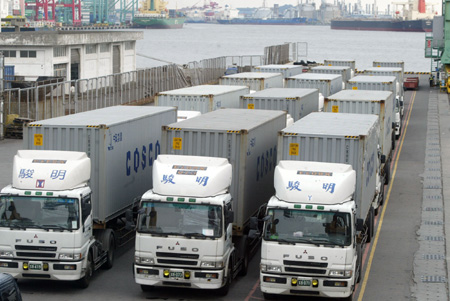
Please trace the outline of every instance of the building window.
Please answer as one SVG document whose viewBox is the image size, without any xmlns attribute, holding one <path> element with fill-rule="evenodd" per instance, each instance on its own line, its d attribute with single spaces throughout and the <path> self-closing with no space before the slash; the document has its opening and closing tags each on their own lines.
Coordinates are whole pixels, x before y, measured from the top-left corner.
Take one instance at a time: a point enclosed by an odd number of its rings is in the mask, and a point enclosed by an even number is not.
<svg viewBox="0 0 450 301">
<path fill-rule="evenodd" d="M 62 46 L 63 47 L 54 47 L 53 50 L 53 57 L 65 57 L 66 55 L 66 47 Z"/>
<path fill-rule="evenodd" d="M 100 52 L 104 53 L 105 52 L 110 52 L 110 44 L 108 43 L 102 43 L 104 44 L 100 44 Z"/>
<path fill-rule="evenodd" d="M 136 42 L 132 41 L 129 41 L 125 42 L 125 50 L 133 50 L 134 48 L 134 43 Z"/>
<path fill-rule="evenodd" d="M 54 76 L 57 77 L 66 77 L 67 73 L 67 64 L 55 64 L 54 67 Z"/>
<path fill-rule="evenodd" d="M 20 53 L 20 57 L 23 58 L 36 58 L 36 51 L 21 50 Z"/>
<path fill-rule="evenodd" d="M 0 52 L 3 52 L 4 57 L 16 57 L 16 51 L 14 50 L 0 50 Z"/>
<path fill-rule="evenodd" d="M 92 44 L 90 45 L 86 45 L 86 54 L 92 54 L 97 53 L 97 46 L 96 44 Z"/>
</svg>

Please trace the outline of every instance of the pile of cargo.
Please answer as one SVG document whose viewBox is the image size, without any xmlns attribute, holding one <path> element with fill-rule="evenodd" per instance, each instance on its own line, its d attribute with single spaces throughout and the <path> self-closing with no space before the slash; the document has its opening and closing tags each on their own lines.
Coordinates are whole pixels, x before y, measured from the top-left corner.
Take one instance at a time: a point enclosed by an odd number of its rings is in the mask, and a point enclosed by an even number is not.
<svg viewBox="0 0 450 301">
<path fill-rule="evenodd" d="M 5 129 L 5 138 L 9 138 L 22 139 L 23 137 L 23 131 L 24 125 L 30 122 L 34 121 L 34 120 L 27 118 L 16 117 L 8 124 L 6 124 Z"/>
</svg>

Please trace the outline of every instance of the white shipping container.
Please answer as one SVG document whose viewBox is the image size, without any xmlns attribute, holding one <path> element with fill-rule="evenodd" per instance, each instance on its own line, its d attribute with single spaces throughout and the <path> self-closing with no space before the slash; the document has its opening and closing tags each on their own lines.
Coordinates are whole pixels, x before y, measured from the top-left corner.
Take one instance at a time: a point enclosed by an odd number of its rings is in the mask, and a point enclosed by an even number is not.
<svg viewBox="0 0 450 301">
<path fill-rule="evenodd" d="M 346 82 L 351 78 L 352 78 L 352 71 L 350 67 L 344 66 L 318 66 L 310 69 L 310 72 L 314 73 L 327 74 L 337 74 L 342 76 L 342 79 L 344 84 L 343 88 L 345 89 Z"/>
<path fill-rule="evenodd" d="M 297 75 L 286 79 L 286 88 L 312 88 L 319 89 L 319 91 L 325 98 L 342 90 L 342 83 L 343 83 L 341 75 L 326 74 L 308 73 Z"/>
<path fill-rule="evenodd" d="M 212 85 L 201 85 L 162 92 L 156 94 L 155 103 L 156 106 L 174 106 L 183 111 L 198 111 L 203 114 L 223 107 L 230 108 L 239 108 L 239 104 L 240 96 L 245 95 L 249 93 L 249 88 L 242 86 Z"/>
<path fill-rule="evenodd" d="M 393 93 L 389 91 L 378 91 L 356 90 L 344 90 L 332 95 L 324 100 L 324 112 L 343 113 L 370 114 L 374 114 L 379 117 L 380 129 L 380 146 L 383 154 L 388 158 L 390 158 L 392 149 L 392 141 L 395 139 L 393 131 L 393 123 L 395 119 L 393 115 L 394 105 Z"/>
<path fill-rule="evenodd" d="M 374 61 L 373 62 L 373 67 L 398 67 L 402 69 L 402 73 L 404 73 L 404 61 L 386 61 L 376 60 Z"/>
<path fill-rule="evenodd" d="M 283 88 L 283 77 L 281 73 L 250 72 L 244 72 L 235 74 L 223 76 L 219 79 L 219 84 L 222 85 L 245 86 L 249 87 L 250 90 L 258 91 L 263 90 L 269 88 Z"/>
<path fill-rule="evenodd" d="M 404 81 L 402 69 L 398 67 L 371 67 L 373 68 L 369 68 L 364 71 L 364 75 L 385 76 L 395 76 L 397 80 L 396 87 L 397 95 L 403 97 L 404 95 L 403 87 L 399 85 L 402 85 Z"/>
<path fill-rule="evenodd" d="M 205 156 L 227 158 L 232 165 L 233 170 L 232 182 L 230 192 L 233 198 L 233 209 L 235 213 L 235 219 L 234 224 L 238 233 L 242 231 L 244 226 L 252 215 L 256 213 L 260 206 L 267 202 L 274 192 L 273 183 L 274 170 L 276 163 L 277 133 L 286 126 L 286 113 L 281 111 L 262 110 L 222 109 L 207 113 L 197 117 L 163 127 L 162 140 L 162 153 L 167 154 Z"/>
<path fill-rule="evenodd" d="M 291 126 L 284 129 L 279 133 L 278 142 L 277 161 L 284 160 L 310 161 L 351 164 L 356 173 L 355 201 L 357 205 L 357 217 L 365 219 L 376 195 L 376 179 L 379 168 L 378 163 L 378 116 L 374 115 L 352 114 L 337 114 L 321 112 L 322 113 L 312 113 L 296 122 Z"/>
<path fill-rule="evenodd" d="M 280 110 L 285 111 L 296 121 L 310 113 L 318 111 L 319 94 L 318 89 L 283 88 L 270 88 L 247 95 L 241 96 L 240 107 L 246 109 Z"/>
<path fill-rule="evenodd" d="M 303 66 L 299 65 L 290 65 L 278 64 L 274 64 L 272 65 L 268 65 L 256 66 L 252 68 L 252 72 L 256 72 L 277 73 L 281 73 L 283 76 L 283 78 L 286 78 L 300 74 L 303 72 Z"/>
<path fill-rule="evenodd" d="M 130 106 L 115 106 L 30 123 L 24 127 L 24 149 L 43 150 L 79 151 L 87 153 L 91 160 L 91 169 L 90 186 L 93 192 L 92 199 L 93 217 L 101 222 L 105 222 L 121 213 L 133 204 L 135 198 L 139 197 L 152 186 L 152 165 L 161 149 L 161 130 L 162 126 L 176 121 L 177 116 L 176 107 Z"/>
<path fill-rule="evenodd" d="M 360 75 L 355 77 L 354 77 L 349 80 L 347 85 L 348 89 L 357 90 L 366 90 L 387 91 L 391 91 L 395 95 L 397 95 L 397 82 L 396 77 L 392 76 L 376 76 Z M 394 104 L 394 111 L 396 107 Z"/>
<path fill-rule="evenodd" d="M 351 68 L 354 73 L 356 70 L 356 64 L 355 60 L 335 60 L 327 59 L 329 60 L 324 60 L 324 65 L 327 66 L 346 66 Z"/>
</svg>

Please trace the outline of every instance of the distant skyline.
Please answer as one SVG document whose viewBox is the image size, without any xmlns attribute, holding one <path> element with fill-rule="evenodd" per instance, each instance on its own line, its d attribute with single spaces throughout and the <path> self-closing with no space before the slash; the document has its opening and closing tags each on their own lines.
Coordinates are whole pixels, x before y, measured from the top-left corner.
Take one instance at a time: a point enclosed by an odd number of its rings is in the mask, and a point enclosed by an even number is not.
<svg viewBox="0 0 450 301">
<path fill-rule="evenodd" d="M 228 5 L 233 8 L 252 7 L 262 7 L 263 3 L 263 0 L 215 0 L 219 5 L 221 7 Z M 191 7 L 196 6 L 203 6 L 205 0 L 164 0 L 168 2 L 167 7 L 172 9 L 179 8 Z M 273 7 L 274 4 L 285 5 L 297 5 L 298 0 L 266 0 L 266 7 Z M 394 8 L 391 2 L 409 2 L 404 0 L 403 1 L 383 0 L 377 0 L 377 7 L 380 12 L 384 12 L 389 4 L 391 4 L 390 7 L 391 13 Z M 426 3 L 434 3 L 438 4 L 435 7 L 438 12 L 441 12 L 441 6 L 439 1 L 433 0 L 435 1 L 426 0 Z M 364 10 L 366 7 L 366 3 L 371 5 L 375 2 L 372 0 L 361 0 L 362 5 Z M 310 3 L 315 2 L 316 6 L 321 4 L 322 0 L 317 0 L 313 1 L 309 0 L 302 0 L 303 3 L 309 2 Z M 340 1 L 345 1 L 346 4 L 352 3 L 353 4 L 357 2 L 357 0 L 353 0 L 349 1 L 342 0 Z M 335 3 L 335 0 L 325 0 L 326 3 Z M 207 0 L 208 4 L 211 0 Z"/>
</svg>

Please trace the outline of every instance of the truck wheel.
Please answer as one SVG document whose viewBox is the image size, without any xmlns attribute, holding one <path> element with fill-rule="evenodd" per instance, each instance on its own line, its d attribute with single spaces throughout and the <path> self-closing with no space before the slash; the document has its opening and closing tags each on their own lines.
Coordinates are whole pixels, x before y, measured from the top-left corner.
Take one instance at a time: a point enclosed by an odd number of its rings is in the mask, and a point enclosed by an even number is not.
<svg viewBox="0 0 450 301">
<path fill-rule="evenodd" d="M 144 292 L 150 292 L 154 290 L 155 288 L 154 286 L 146 285 L 141 285 L 141 290 Z"/>
<path fill-rule="evenodd" d="M 390 180 L 390 166 L 391 160 L 389 159 L 387 163 L 386 161 L 385 168 L 385 172 L 384 170 L 385 176 L 385 180 L 384 185 L 388 185 Z"/>
<path fill-rule="evenodd" d="M 272 300 L 276 298 L 276 295 L 268 293 L 263 293 L 264 299 L 267 300 Z"/>
<path fill-rule="evenodd" d="M 217 294 L 220 296 L 226 296 L 228 293 L 232 280 L 232 267 L 231 269 L 232 262 L 232 258 L 230 258 L 230 261 L 228 265 L 227 272 L 227 276 L 225 280 L 225 285 L 217 290 Z"/>
<path fill-rule="evenodd" d="M 112 268 L 114 261 L 114 255 L 116 246 L 115 242 L 115 238 L 112 230 L 111 230 L 106 233 L 105 232 L 104 239 L 106 238 L 107 240 L 103 242 L 104 244 L 108 246 L 106 258 L 107 258 L 106 262 L 104 263 L 102 267 L 105 269 L 109 269 Z M 109 236 L 108 234 L 109 232 Z"/>
<path fill-rule="evenodd" d="M 369 211 L 369 217 L 367 221 L 366 228 L 367 226 L 367 238 L 366 242 L 368 243 L 371 242 L 373 236 L 374 220 L 374 209 L 372 206 Z"/>
<path fill-rule="evenodd" d="M 239 275 L 242 276 L 246 276 L 248 271 L 249 259 L 249 246 L 247 234 L 242 237 L 241 245 L 240 246 L 240 254 L 242 254 L 243 255 L 241 269 L 239 272 Z"/>
<path fill-rule="evenodd" d="M 78 283 L 79 287 L 84 289 L 88 287 L 90 283 L 94 270 L 94 263 L 93 261 L 91 252 L 90 251 L 87 258 L 86 267 L 85 276 L 79 280 L 78 279 Z"/>
<path fill-rule="evenodd" d="M 357 261 L 357 273 L 358 275 L 356 279 L 356 283 L 360 283 L 360 281 L 362 277 L 362 257 L 361 259 L 362 253 L 361 248 L 361 244 L 357 244 L 356 250 L 358 258 Z"/>
</svg>

